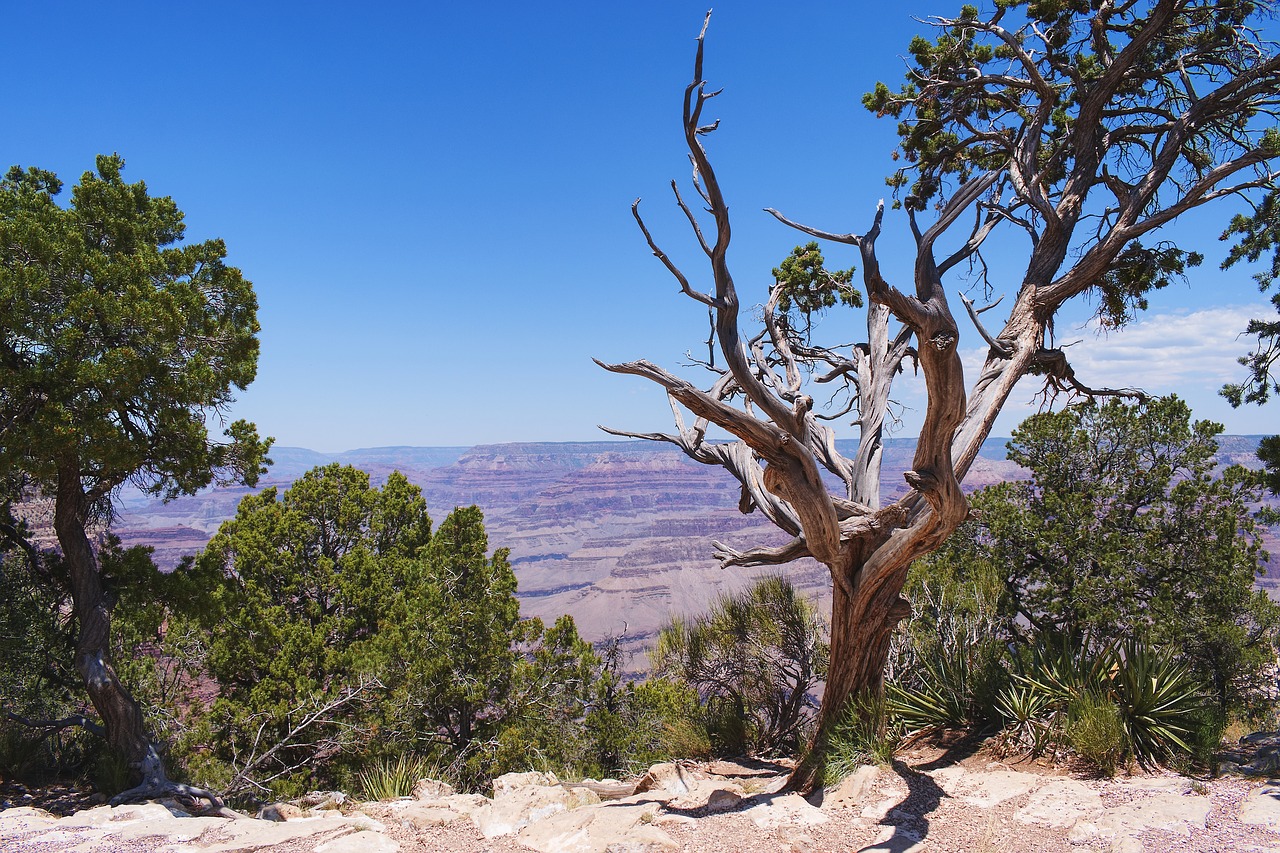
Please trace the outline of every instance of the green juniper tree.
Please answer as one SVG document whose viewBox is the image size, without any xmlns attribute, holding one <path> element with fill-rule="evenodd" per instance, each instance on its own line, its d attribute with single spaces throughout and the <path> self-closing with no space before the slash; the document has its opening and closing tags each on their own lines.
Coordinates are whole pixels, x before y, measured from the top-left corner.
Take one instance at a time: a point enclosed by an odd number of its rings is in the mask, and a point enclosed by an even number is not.
<svg viewBox="0 0 1280 853">
<path fill-rule="evenodd" d="M 112 616 L 90 527 L 109 518 L 114 491 L 129 481 L 165 498 L 196 491 L 217 479 L 253 483 L 263 469 L 268 445 L 246 421 L 227 424 L 224 441 L 211 438 L 208 424 L 222 420 L 234 394 L 254 379 L 258 354 L 256 302 L 250 282 L 225 262 L 226 248 L 219 239 L 182 245 L 184 216 L 170 198 L 150 196 L 144 182 L 126 183 L 120 156 L 99 156 L 93 172 L 85 172 L 65 208 L 56 202 L 63 183 L 50 171 L 12 167 L 0 182 L 0 481 L 19 482 L 55 500 L 54 523 L 77 628 L 74 663 L 110 744 L 130 767 L 136 786 L 119 798 L 145 798 L 176 792 L 144 723 L 143 712 L 117 673 L 111 646 Z"/>
<path fill-rule="evenodd" d="M 424 728 L 444 736 L 456 752 L 464 754 L 494 737 L 503 718 L 506 699 L 510 692 L 517 654 L 513 644 L 519 636 L 519 605 L 515 598 L 516 580 L 505 549 L 499 549 L 489 556 L 482 512 L 475 506 L 455 509 L 443 522 L 424 552 L 428 570 L 421 611 L 409 615 L 421 623 L 421 643 L 432 652 L 408 662 L 406 683 L 413 685 L 417 695 L 409 698 Z"/>
<path fill-rule="evenodd" d="M 1214 475 L 1219 424 L 1191 420 L 1188 406 L 1174 397 L 1131 406 L 1114 400 L 1031 417 L 1014 431 L 1008 457 L 1030 472 L 1030 480 L 997 484 L 977 492 L 971 501 L 980 516 L 919 568 L 920 574 L 982 583 L 993 577 L 1003 580 L 1002 618 L 996 620 L 1004 639 L 1100 648 L 1117 642 L 1140 640 L 1171 651 L 1211 688 L 1219 715 L 1244 709 L 1257 687 L 1259 673 L 1274 657 L 1274 643 L 1280 628 L 1280 608 L 1254 587 L 1263 554 L 1251 507 L 1260 495 L 1256 476 L 1236 465 Z"/>
<path fill-rule="evenodd" d="M 219 695 L 197 735 L 208 741 L 197 751 L 216 760 L 207 770 L 227 793 L 285 791 L 323 781 L 334 782 L 343 762 L 356 763 L 357 753 L 371 742 L 378 716 L 385 657 L 393 651 L 389 646 L 388 615 L 400 615 L 421 592 L 425 565 L 419 554 L 431 541 L 431 522 L 418 489 L 396 472 L 380 490 L 371 487 L 366 472 L 335 464 L 308 472 L 281 495 L 273 487 L 243 499 L 234 518 L 224 523 L 197 560 L 196 569 L 213 592 L 201 618 L 209 635 L 205 666 L 219 686 Z"/>
</svg>

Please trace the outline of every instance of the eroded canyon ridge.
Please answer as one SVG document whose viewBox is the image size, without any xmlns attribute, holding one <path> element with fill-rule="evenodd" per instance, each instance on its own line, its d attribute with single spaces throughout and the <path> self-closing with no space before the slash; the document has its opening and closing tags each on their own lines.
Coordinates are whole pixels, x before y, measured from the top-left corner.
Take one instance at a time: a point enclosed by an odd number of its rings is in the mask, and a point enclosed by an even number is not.
<svg viewBox="0 0 1280 853">
<path fill-rule="evenodd" d="M 562 613 L 572 613 L 583 636 L 593 641 L 620 635 L 628 652 L 641 652 L 671 614 L 700 614 L 719 594 L 740 589 L 767 570 L 720 569 L 713 557 L 713 539 L 738 547 L 781 539 L 782 534 L 758 514 L 740 514 L 737 485 L 719 469 L 694 463 L 677 450 L 644 442 L 526 443 L 461 447 L 390 447 L 326 454 L 295 448 L 273 448 L 274 465 L 258 487 L 285 487 L 311 467 L 337 462 L 365 469 L 377 485 L 396 469 L 422 488 L 433 518 L 440 522 L 452 507 L 474 503 L 483 509 L 492 548 L 509 547 L 518 579 L 522 614 L 552 621 Z M 165 504 L 136 492 L 124 492 L 116 529 L 125 543 L 153 545 L 157 563 L 167 569 L 200 550 L 249 489 L 217 488 Z M 1005 459 L 1005 439 L 990 439 L 964 482 L 967 491 L 1020 476 L 1020 468 Z M 906 490 L 902 474 L 912 459 L 914 440 L 889 440 L 883 472 L 887 501 Z M 792 582 L 827 610 L 831 585 L 824 568 L 808 559 L 786 570 Z M 1257 437 L 1221 436 L 1220 463 L 1256 466 Z M 1275 594 L 1280 590 L 1280 542 L 1271 531 L 1266 547 L 1274 554 L 1268 577 L 1259 580 Z M 627 669 L 644 669 L 645 656 L 634 654 Z"/>
</svg>

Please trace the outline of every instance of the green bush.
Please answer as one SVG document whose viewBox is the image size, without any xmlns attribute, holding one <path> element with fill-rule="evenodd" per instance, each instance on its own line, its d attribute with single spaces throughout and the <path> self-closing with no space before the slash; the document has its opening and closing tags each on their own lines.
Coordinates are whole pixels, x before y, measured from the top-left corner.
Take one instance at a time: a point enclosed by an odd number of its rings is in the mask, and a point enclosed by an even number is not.
<svg viewBox="0 0 1280 853">
<path fill-rule="evenodd" d="M 1096 766 L 1109 777 L 1114 774 L 1126 751 L 1126 734 L 1119 706 L 1110 698 L 1087 692 L 1069 704 L 1065 729 L 1066 740 L 1082 758 Z"/>
<path fill-rule="evenodd" d="M 1122 761 L 1132 758 L 1143 765 L 1187 760 L 1206 749 L 1198 745 L 1198 730 L 1205 728 L 1205 737 L 1213 738 L 1201 719 L 1206 707 L 1207 686 L 1194 678 L 1172 649 L 1159 650 L 1135 641 L 1107 645 L 1099 650 L 1052 641 L 1034 647 L 1022 658 L 1016 659 L 1012 683 L 999 695 L 995 707 L 1006 723 L 1000 738 L 1007 748 L 1038 754 L 1053 746 L 1067 746 L 1109 773 Z M 1112 747 L 1108 716 L 1114 706 L 1120 731 L 1119 743 Z"/>
<path fill-rule="evenodd" d="M 721 598 L 708 614 L 691 619 L 676 619 L 661 630 L 652 657 L 656 675 L 682 682 L 695 689 L 705 709 L 704 720 L 714 749 L 722 754 L 795 752 L 805 740 L 816 704 L 811 691 L 825 675 L 829 650 L 823 637 L 824 626 L 810 603 L 800 596 L 786 579 L 768 576 L 740 594 Z"/>
</svg>

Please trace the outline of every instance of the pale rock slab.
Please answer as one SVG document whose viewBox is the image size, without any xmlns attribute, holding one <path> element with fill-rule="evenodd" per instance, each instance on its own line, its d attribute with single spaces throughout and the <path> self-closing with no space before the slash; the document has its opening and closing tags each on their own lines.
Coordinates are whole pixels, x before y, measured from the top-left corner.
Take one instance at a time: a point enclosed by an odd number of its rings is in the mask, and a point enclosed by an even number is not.
<svg viewBox="0 0 1280 853">
<path fill-rule="evenodd" d="M 393 853 L 380 840 L 391 841 L 380 833 L 381 825 L 361 813 L 347 818 L 335 812 L 327 812 L 325 817 L 305 817 L 283 823 L 249 818 L 195 817 L 171 810 L 159 804 L 146 804 L 88 809 L 66 818 L 40 821 L 48 829 L 37 838 L 48 849 L 58 849 L 71 853 L 109 853 L 145 840 L 149 848 L 166 853 L 183 853 L 196 844 L 201 853 L 230 853 L 268 849 L 290 842 L 313 838 L 322 845 L 353 833 L 359 834 L 368 842 L 357 849 L 371 853 Z M 20 814 L 11 817 L 30 819 L 37 816 Z"/>
<path fill-rule="evenodd" d="M 52 814 L 42 809 L 31 807 L 17 807 L 0 811 L 0 836 L 6 836 L 29 832 L 44 830 L 58 823 L 59 818 Z"/>
<path fill-rule="evenodd" d="M 689 793 L 698 781 L 706 780 L 707 776 L 702 772 L 675 762 L 668 762 L 653 765 L 635 787 L 635 793 L 654 793 L 678 796 Z"/>
<path fill-rule="evenodd" d="M 309 817 L 283 822 L 271 822 L 247 818 L 231 820 L 212 818 L 192 818 L 188 820 L 217 821 L 209 826 L 213 831 L 201 839 L 199 847 L 200 853 L 235 853 L 265 849 L 303 839 L 316 838 L 321 842 L 351 833 L 353 828 L 343 817 Z M 178 839 L 171 838 L 175 845 L 163 849 L 176 853 L 190 849 L 189 845 L 178 845 Z"/>
<path fill-rule="evenodd" d="M 412 803 L 403 808 L 396 810 L 396 817 L 404 824 L 410 824 L 420 829 L 430 828 L 448 824 L 468 818 L 467 815 L 449 808 L 423 803 Z"/>
<path fill-rule="evenodd" d="M 425 778 L 417 781 L 412 788 L 412 796 L 419 800 L 432 800 L 454 795 L 457 791 L 449 784 L 442 781 Z"/>
<path fill-rule="evenodd" d="M 823 795 L 822 809 L 826 810 L 859 807 L 873 794 L 875 783 L 881 771 L 876 765 L 865 765 L 843 779 L 834 787 Z"/>
<path fill-rule="evenodd" d="M 486 838 L 514 834 L 533 823 L 544 820 L 554 814 L 601 802 L 597 794 L 586 788 L 564 788 L 558 785 L 539 784 L 531 778 L 528 783 L 513 788 L 510 783 L 499 786 L 495 779 L 495 797 L 491 804 L 476 809 L 470 816 L 477 827 Z M 543 775 L 539 774 L 507 774 L 522 776 Z"/>
<path fill-rule="evenodd" d="M 139 822 L 167 819 L 174 817 L 174 813 L 164 806 L 157 803 L 147 803 L 116 806 L 101 806 L 80 811 L 57 822 L 62 829 L 111 827 L 113 832 Z"/>
<path fill-rule="evenodd" d="M 825 823 L 830 819 L 818 808 L 813 806 L 798 794 L 769 795 L 752 798 L 744 812 L 760 828 L 772 828 L 780 826 L 812 826 Z"/>
<path fill-rule="evenodd" d="M 351 834 L 319 844 L 315 849 L 315 853 L 398 853 L 400 847 L 399 843 L 377 832 L 369 830 L 360 830 Z"/>
<path fill-rule="evenodd" d="M 1117 844 L 1127 838 L 1136 838 L 1138 834 L 1147 829 L 1161 829 L 1189 837 L 1192 826 L 1204 828 L 1211 806 L 1210 798 L 1206 796 L 1178 794 L 1171 791 L 1149 788 L 1150 793 L 1137 801 L 1107 809 L 1096 823 L 1100 835 L 1117 839 Z"/>
<path fill-rule="evenodd" d="M 969 772 L 960 767 L 949 767 L 934 771 L 932 775 L 935 782 L 949 795 L 981 808 L 989 808 L 1032 791 L 1040 784 L 1042 778 L 1034 774 L 1004 769 Z"/>
<path fill-rule="evenodd" d="M 884 820 L 889 813 L 903 801 L 905 794 L 894 793 L 876 803 L 865 806 L 860 812 L 860 816 L 864 819 L 876 822 Z"/>
<path fill-rule="evenodd" d="M 1058 828 L 1073 827 L 1081 821 L 1092 822 L 1100 818 L 1103 813 L 1103 803 L 1101 794 L 1084 783 L 1073 779 L 1061 779 L 1046 783 L 1032 793 L 1026 805 L 1015 813 L 1014 820 L 1026 824 L 1035 824 Z"/>
<path fill-rule="evenodd" d="M 919 834 L 900 826 L 888 826 L 880 833 L 872 844 L 862 848 L 858 853 L 923 853 L 927 846 Z"/>
<path fill-rule="evenodd" d="M 744 800 L 743 791 L 735 785 L 731 787 L 719 788 L 712 791 L 706 801 L 705 807 L 709 813 L 718 813 L 735 810 Z"/>
<path fill-rule="evenodd" d="M 267 804 L 261 808 L 257 815 L 257 819 L 278 822 L 300 819 L 304 816 L 303 810 L 297 806 L 286 802 Z"/>
<path fill-rule="evenodd" d="M 655 823 L 661 804 L 636 798 L 592 805 L 551 815 L 523 828 L 517 836 L 520 843 L 542 853 L 651 853 L 678 850 L 678 845 Z"/>
<path fill-rule="evenodd" d="M 1269 783 L 1251 791 L 1240 806 L 1238 818 L 1242 823 L 1265 826 L 1274 831 L 1280 832 L 1280 785 Z"/>
<path fill-rule="evenodd" d="M 515 772 L 504 774 L 492 780 L 495 800 L 501 796 L 523 788 L 534 787 L 549 787 L 559 785 L 558 777 L 553 773 L 546 773 L 535 771 Z"/>
</svg>

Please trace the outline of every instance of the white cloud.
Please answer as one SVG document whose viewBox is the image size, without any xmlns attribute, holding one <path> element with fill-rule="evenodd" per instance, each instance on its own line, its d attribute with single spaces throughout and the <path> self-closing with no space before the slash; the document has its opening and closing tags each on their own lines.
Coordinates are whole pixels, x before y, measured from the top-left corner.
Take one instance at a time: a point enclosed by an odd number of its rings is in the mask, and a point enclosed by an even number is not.
<svg viewBox="0 0 1280 853">
<path fill-rule="evenodd" d="M 1271 307 L 1259 304 L 1224 306 L 1183 312 L 1148 315 L 1120 330 L 1102 331 L 1094 319 L 1079 336 L 1081 343 L 1066 350 L 1079 378 L 1087 384 L 1095 386 L 1136 386 L 1154 392 L 1175 392 L 1186 396 L 1196 389 L 1216 391 L 1224 383 L 1242 378 L 1243 371 L 1236 360 L 1247 351 L 1250 342 L 1242 333 L 1250 319 L 1267 315 Z"/>
</svg>

